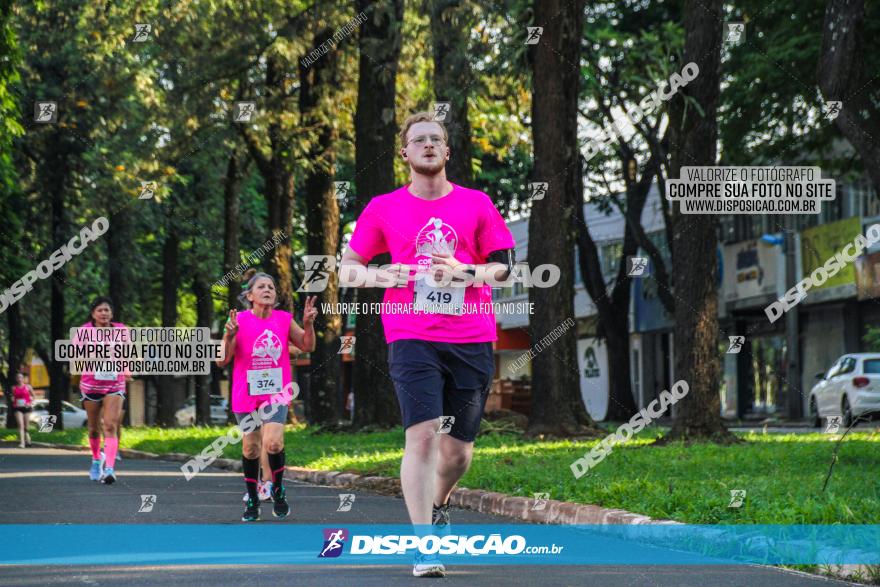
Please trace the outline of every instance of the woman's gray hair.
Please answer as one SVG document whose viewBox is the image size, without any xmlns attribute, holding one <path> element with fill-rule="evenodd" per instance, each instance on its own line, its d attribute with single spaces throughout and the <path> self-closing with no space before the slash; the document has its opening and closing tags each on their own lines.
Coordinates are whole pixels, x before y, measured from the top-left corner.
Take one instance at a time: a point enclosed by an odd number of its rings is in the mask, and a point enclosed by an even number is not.
<svg viewBox="0 0 880 587">
<path fill-rule="evenodd" d="M 238 297 L 239 302 L 246 308 L 251 308 L 252 306 L 247 299 L 247 294 L 259 279 L 269 279 L 276 288 L 277 293 L 277 284 L 272 276 L 263 272 L 255 272 L 243 287 L 241 292 Z M 279 302 L 276 294 L 276 300 L 275 307 L 279 306 Z"/>
</svg>

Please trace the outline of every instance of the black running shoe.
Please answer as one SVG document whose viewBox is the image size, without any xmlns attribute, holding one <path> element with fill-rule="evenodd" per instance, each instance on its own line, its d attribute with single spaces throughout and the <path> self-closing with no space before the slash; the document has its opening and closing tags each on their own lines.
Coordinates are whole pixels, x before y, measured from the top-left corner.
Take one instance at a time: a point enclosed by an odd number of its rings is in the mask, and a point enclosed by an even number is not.
<svg viewBox="0 0 880 587">
<path fill-rule="evenodd" d="M 438 507 L 432 505 L 432 526 L 450 526 L 450 517 L 448 509 L 449 508 L 448 503 Z"/>
<path fill-rule="evenodd" d="M 244 522 L 252 522 L 260 520 L 260 502 L 255 500 L 249 499 L 246 504 L 246 508 L 242 516 L 241 520 Z"/>
<path fill-rule="evenodd" d="M 286 500 L 286 493 L 284 487 L 278 487 L 272 489 L 273 509 L 273 517 L 284 518 L 289 514 L 290 508 Z"/>
<path fill-rule="evenodd" d="M 113 468 L 105 468 L 101 480 L 102 483 L 108 485 L 114 484 L 116 480 L 115 473 Z"/>
</svg>

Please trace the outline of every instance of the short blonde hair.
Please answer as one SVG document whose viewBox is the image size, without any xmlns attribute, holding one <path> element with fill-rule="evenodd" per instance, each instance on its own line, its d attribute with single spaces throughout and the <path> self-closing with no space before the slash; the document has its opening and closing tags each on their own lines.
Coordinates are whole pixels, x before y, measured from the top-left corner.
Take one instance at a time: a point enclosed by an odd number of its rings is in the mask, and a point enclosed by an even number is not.
<svg viewBox="0 0 880 587">
<path fill-rule="evenodd" d="M 443 123 L 435 119 L 434 114 L 426 111 L 420 111 L 408 116 L 401 127 L 400 138 L 403 147 L 407 147 L 407 134 L 411 126 L 417 123 L 424 122 L 430 122 L 439 125 L 442 131 L 444 142 L 448 142 L 448 134 L 446 128 Z"/>
</svg>

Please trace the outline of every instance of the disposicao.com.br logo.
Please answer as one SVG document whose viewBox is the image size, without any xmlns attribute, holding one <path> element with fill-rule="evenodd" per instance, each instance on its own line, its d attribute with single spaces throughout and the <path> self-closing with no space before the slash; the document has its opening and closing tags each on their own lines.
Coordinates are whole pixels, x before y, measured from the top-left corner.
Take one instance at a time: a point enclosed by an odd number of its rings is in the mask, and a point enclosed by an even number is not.
<svg viewBox="0 0 880 587">
<path fill-rule="evenodd" d="M 515 534 L 504 537 L 500 534 L 452 535 L 439 536 L 435 535 L 363 535 L 357 534 L 349 536 L 347 529 L 323 529 L 324 541 L 319 558 L 338 557 L 343 551 L 345 543 L 350 537 L 350 546 L 349 551 L 351 555 L 400 555 L 417 551 L 422 554 L 457 555 L 509 555 L 532 554 L 560 554 L 564 547 L 555 545 L 529 546 L 524 536 Z"/>
</svg>

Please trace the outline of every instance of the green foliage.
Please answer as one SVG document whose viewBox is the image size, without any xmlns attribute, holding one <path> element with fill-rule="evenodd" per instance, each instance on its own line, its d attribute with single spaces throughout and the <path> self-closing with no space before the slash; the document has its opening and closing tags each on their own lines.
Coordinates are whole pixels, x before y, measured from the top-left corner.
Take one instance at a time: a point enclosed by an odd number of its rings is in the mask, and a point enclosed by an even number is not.
<svg viewBox="0 0 880 587">
<path fill-rule="evenodd" d="M 868 326 L 866 332 L 862 340 L 865 347 L 865 352 L 880 352 L 880 327 Z"/>
<path fill-rule="evenodd" d="M 769 3 L 758 0 L 737 3 L 730 20 L 743 20 L 747 23 L 746 42 L 733 48 L 724 64 L 722 100 L 719 117 L 723 165 L 781 164 L 805 161 L 839 175 L 860 175 L 863 171 L 853 164 L 851 151 L 847 149 L 837 129 L 824 115 L 824 101 L 818 89 L 817 72 L 826 4 L 824 0 L 785 0 Z M 864 39 L 876 39 L 880 31 L 877 6 L 867 2 L 866 8 Z M 880 66 L 880 54 L 870 52 L 865 55 L 865 68 L 875 72 Z M 864 91 L 875 91 L 869 87 Z"/>
<path fill-rule="evenodd" d="M 668 80 L 673 73 L 679 73 L 684 65 L 681 61 L 684 39 L 684 34 L 677 11 L 669 3 L 620 3 L 611 8 L 603 4 L 588 8 L 585 26 L 585 36 L 581 116 L 587 121 L 585 141 L 596 136 L 600 130 L 616 123 L 624 135 L 627 145 L 623 147 L 617 140 L 604 147 L 587 164 L 585 170 L 585 189 L 588 196 L 608 212 L 611 204 L 602 197 L 624 190 L 624 173 L 629 173 L 628 166 L 622 164 L 626 148 L 631 149 L 639 169 L 646 164 L 651 154 L 646 136 L 659 142 L 668 103 L 665 102 L 636 126 L 623 114 Z M 641 174 L 640 170 L 632 179 L 637 180 Z"/>
</svg>

